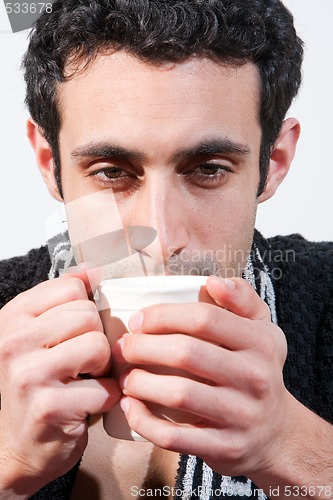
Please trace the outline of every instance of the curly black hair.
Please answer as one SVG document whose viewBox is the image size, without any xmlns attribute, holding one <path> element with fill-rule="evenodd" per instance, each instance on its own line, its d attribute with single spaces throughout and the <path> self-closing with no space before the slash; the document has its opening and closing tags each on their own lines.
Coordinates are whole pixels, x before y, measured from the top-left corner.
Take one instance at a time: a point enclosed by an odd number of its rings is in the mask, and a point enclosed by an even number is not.
<svg viewBox="0 0 333 500">
<path fill-rule="evenodd" d="M 68 60 L 89 64 L 100 51 L 111 47 L 117 50 L 125 50 L 143 61 L 158 65 L 167 62 L 180 62 L 191 56 L 208 57 L 219 62 L 236 65 L 252 62 L 258 67 L 261 80 L 261 91 L 259 113 L 262 135 L 260 157 L 260 182 L 258 193 L 263 191 L 266 181 L 271 148 L 277 137 L 286 113 L 298 91 L 301 81 L 301 67 L 303 56 L 303 43 L 297 35 L 293 23 L 293 16 L 280 0 L 57 0 L 53 3 L 52 12 L 41 14 L 31 33 L 29 46 L 23 60 L 27 89 L 26 100 L 31 116 L 40 127 L 52 148 L 55 166 L 55 174 L 59 191 L 62 196 L 60 160 L 58 139 L 61 122 L 57 98 L 57 84 L 74 75 L 64 75 Z"/>
</svg>

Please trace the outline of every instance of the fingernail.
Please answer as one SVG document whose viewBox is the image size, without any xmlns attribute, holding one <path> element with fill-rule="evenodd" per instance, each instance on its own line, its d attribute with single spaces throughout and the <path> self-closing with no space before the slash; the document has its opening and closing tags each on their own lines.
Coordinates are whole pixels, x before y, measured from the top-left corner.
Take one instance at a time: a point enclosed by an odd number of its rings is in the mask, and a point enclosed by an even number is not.
<svg viewBox="0 0 333 500">
<path fill-rule="evenodd" d="M 126 415 L 129 410 L 129 406 L 130 406 L 129 402 L 129 398 L 127 397 L 120 399 L 120 406 L 122 410 Z"/>
<path fill-rule="evenodd" d="M 140 330 L 142 326 L 144 317 L 144 315 L 142 311 L 136 311 L 130 318 L 128 324 L 129 329 L 131 332 L 135 332 Z"/>
<path fill-rule="evenodd" d="M 209 279 L 215 281 L 217 285 L 222 285 L 224 284 L 227 288 L 231 290 L 235 289 L 236 285 L 235 282 L 230 279 L 226 278 L 227 279 L 216 276 L 213 275 L 209 277 Z"/>
<path fill-rule="evenodd" d="M 236 288 L 235 282 L 230 279 L 224 279 L 224 283 L 228 289 L 232 290 Z"/>
</svg>

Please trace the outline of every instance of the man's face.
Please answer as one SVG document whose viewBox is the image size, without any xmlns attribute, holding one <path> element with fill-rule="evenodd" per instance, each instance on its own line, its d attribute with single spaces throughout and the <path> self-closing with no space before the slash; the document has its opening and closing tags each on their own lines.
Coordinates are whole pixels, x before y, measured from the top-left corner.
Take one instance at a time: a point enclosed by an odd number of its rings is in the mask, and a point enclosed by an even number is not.
<svg viewBox="0 0 333 500">
<path fill-rule="evenodd" d="M 168 273 L 201 273 L 233 276 L 241 274 L 251 245 L 257 204 L 261 131 L 258 119 L 259 95 L 259 77 L 255 66 L 249 63 L 240 67 L 223 66 L 205 58 L 193 58 L 183 63 L 158 67 L 146 64 L 121 51 L 112 54 L 100 55 L 87 69 L 59 87 L 60 107 L 62 122 L 59 139 L 64 203 L 74 206 L 77 201 L 98 200 L 81 212 L 81 222 L 70 225 L 70 233 L 81 233 L 85 239 L 91 226 L 102 220 L 101 228 L 112 230 L 115 207 L 124 226 L 149 226 L 157 230 L 159 244 L 147 248 L 146 252 L 154 258 L 154 252 L 161 254 Z"/>
</svg>

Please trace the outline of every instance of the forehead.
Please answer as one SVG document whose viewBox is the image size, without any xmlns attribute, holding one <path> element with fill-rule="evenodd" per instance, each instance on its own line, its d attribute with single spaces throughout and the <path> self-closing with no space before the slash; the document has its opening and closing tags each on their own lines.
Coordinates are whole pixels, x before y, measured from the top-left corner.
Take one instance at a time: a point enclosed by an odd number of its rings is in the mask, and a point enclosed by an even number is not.
<svg viewBox="0 0 333 500">
<path fill-rule="evenodd" d="M 151 130 L 152 126 L 156 128 L 155 133 L 162 128 L 164 136 L 173 135 L 176 127 L 179 135 L 209 128 L 211 133 L 216 129 L 227 128 L 228 135 L 240 133 L 244 135 L 243 139 L 247 140 L 246 136 L 251 133 L 250 128 L 259 128 L 259 76 L 256 66 L 250 63 L 239 66 L 223 65 L 207 58 L 193 57 L 181 63 L 169 63 L 161 65 L 146 63 L 123 51 L 100 55 L 84 70 L 77 72 L 75 76 L 59 86 L 58 93 L 62 125 L 61 132 L 71 135 L 73 141 L 80 140 L 77 136 L 86 133 L 90 135 L 89 140 L 101 139 L 101 134 L 115 134 L 119 131 L 128 131 L 133 135 L 140 135 L 140 130 Z"/>
</svg>

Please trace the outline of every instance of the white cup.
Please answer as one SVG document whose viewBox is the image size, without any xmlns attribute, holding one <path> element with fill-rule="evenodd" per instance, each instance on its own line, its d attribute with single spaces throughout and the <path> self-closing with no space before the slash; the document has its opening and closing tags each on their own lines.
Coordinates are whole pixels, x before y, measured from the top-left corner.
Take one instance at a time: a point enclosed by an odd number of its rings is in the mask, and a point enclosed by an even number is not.
<svg viewBox="0 0 333 500">
<path fill-rule="evenodd" d="M 129 332 L 128 321 L 131 315 L 136 311 L 148 306 L 160 303 L 189 303 L 198 301 L 201 287 L 206 284 L 207 277 L 203 276 L 150 276 L 148 277 L 138 277 L 114 279 L 107 280 L 102 282 L 98 291 L 98 298 L 97 303 L 105 332 L 111 345 L 125 333 Z M 104 416 L 104 428 L 109 435 L 117 438 L 138 441 L 143 441 L 142 437 L 129 428 L 128 423 L 118 403 L 112 410 Z M 113 362 L 111 376 L 117 379 L 128 367 Z M 171 409 L 160 416 L 172 420 L 177 413 Z"/>
</svg>

